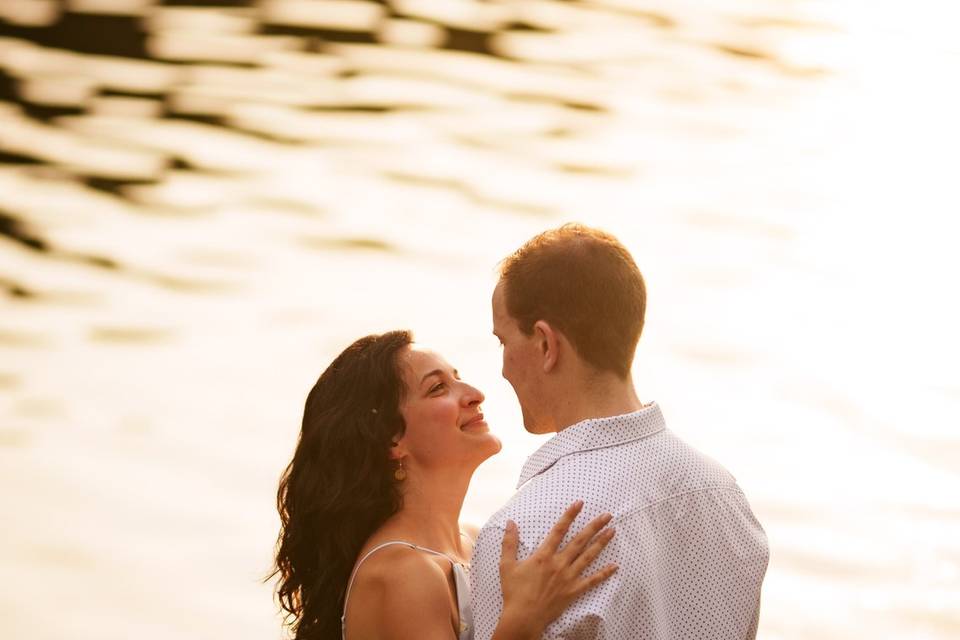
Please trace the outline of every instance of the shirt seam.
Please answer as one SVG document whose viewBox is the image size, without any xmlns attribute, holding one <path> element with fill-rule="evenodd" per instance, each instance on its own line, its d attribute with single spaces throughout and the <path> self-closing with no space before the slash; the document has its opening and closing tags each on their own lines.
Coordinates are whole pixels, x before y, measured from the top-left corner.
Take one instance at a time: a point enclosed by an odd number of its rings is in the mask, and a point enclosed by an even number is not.
<svg viewBox="0 0 960 640">
<path fill-rule="evenodd" d="M 709 492 L 733 492 L 743 496 L 742 489 L 736 485 L 721 485 L 717 484 L 688 490 L 668 496 L 650 503 L 617 517 L 614 521 L 621 522 L 643 512 L 663 504 L 691 494 Z"/>
<path fill-rule="evenodd" d="M 716 491 L 729 492 L 733 492 L 745 497 L 745 495 L 740 487 L 736 485 L 708 485 L 710 486 L 701 487 L 680 492 L 644 505 L 627 513 L 622 514 L 613 519 L 610 524 L 618 522 L 622 522 L 655 507 L 690 494 Z M 480 532 L 488 530 L 496 531 L 502 534 L 506 530 L 504 526 L 498 525 L 485 525 Z M 518 552 L 520 549 L 527 550 L 528 546 L 522 539 L 518 539 Z"/>
</svg>

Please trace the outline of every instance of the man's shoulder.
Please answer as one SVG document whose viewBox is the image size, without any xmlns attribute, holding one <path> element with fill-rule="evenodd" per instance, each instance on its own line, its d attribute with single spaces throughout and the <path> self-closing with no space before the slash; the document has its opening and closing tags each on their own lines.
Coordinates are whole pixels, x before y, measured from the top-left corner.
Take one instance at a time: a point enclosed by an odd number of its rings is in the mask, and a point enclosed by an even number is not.
<svg viewBox="0 0 960 640">
<path fill-rule="evenodd" d="M 485 522 L 477 544 L 496 544 L 498 551 L 508 520 L 517 523 L 521 553 L 533 551 L 547 535 L 567 509 L 576 501 L 583 500 L 584 506 L 571 528 L 571 532 L 576 532 L 596 516 L 613 510 L 615 506 L 597 496 L 586 495 L 568 487 L 558 478 L 544 480 L 538 477 L 523 486 L 495 513 Z"/>
<path fill-rule="evenodd" d="M 576 500 L 583 500 L 585 504 L 578 521 L 588 522 L 590 518 L 605 512 L 624 514 L 688 491 L 715 488 L 736 488 L 735 478 L 718 462 L 669 431 L 665 430 L 649 438 L 593 450 L 576 452 L 561 458 L 549 468 L 532 478 L 517 491 L 505 505 L 488 519 L 484 529 L 496 529 L 502 534 L 508 519 L 518 523 L 523 541 L 528 530 L 531 535 L 545 535 L 564 511 Z"/>
</svg>

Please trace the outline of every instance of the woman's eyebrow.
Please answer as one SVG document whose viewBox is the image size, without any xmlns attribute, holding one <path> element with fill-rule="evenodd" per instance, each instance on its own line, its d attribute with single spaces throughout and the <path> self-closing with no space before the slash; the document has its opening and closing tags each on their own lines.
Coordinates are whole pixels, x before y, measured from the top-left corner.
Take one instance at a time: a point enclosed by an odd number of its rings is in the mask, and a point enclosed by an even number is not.
<svg viewBox="0 0 960 640">
<path fill-rule="evenodd" d="M 421 382 L 421 386 L 430 376 L 437 376 L 442 375 L 443 371 L 440 369 L 436 369 L 429 372 L 422 377 Z"/>
<path fill-rule="evenodd" d="M 441 376 L 444 374 L 444 370 L 440 369 L 434 369 L 423 376 L 421 380 L 421 386 L 430 376 Z M 453 369 L 452 372 L 453 377 L 459 379 L 459 372 L 455 369 Z"/>
</svg>

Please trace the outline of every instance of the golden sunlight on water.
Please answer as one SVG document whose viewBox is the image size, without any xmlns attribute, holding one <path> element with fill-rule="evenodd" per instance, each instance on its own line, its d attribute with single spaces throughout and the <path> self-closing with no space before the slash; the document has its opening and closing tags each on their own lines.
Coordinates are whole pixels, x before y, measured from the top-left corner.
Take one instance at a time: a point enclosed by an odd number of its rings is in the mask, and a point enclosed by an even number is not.
<svg viewBox="0 0 960 640">
<path fill-rule="evenodd" d="M 848 1 L 721 0 L 661 3 L 639 0 L 493 2 L 276 0 L 230 7 L 170 6 L 146 0 L 8 0 L 0 5 L 0 492 L 0 636 L 46 639 L 278 637 L 281 632 L 266 574 L 277 523 L 272 501 L 276 480 L 294 445 L 303 397 L 325 364 L 355 336 L 410 326 L 488 394 L 484 410 L 506 447 L 475 476 L 464 517 L 479 523 L 510 495 L 523 459 L 543 441 L 523 433 L 513 393 L 501 378 L 488 307 L 496 261 L 545 227 L 575 219 L 612 230 L 631 248 L 648 280 L 651 304 L 635 370 L 642 398 L 659 401 L 672 427 L 735 473 L 769 534 L 772 552 L 759 637 L 768 640 L 874 638 L 949 639 L 960 634 L 960 378 L 956 158 L 960 145 L 956 6 L 930 0 L 899 7 Z"/>
</svg>

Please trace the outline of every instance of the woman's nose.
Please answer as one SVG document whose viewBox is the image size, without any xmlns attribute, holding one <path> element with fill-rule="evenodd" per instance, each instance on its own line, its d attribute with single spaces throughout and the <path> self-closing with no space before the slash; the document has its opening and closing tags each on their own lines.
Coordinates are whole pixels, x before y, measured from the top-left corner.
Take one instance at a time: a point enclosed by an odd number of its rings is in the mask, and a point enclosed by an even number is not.
<svg viewBox="0 0 960 640">
<path fill-rule="evenodd" d="M 485 398 L 484 394 L 478 389 L 470 385 L 466 384 L 465 385 L 464 393 L 462 398 L 464 403 L 468 406 L 476 405 L 482 403 Z"/>
</svg>

